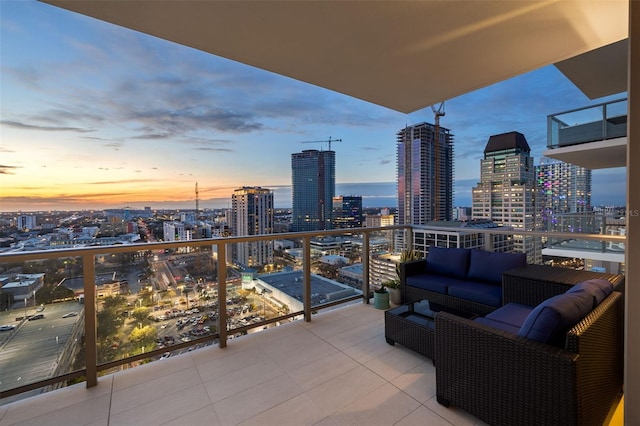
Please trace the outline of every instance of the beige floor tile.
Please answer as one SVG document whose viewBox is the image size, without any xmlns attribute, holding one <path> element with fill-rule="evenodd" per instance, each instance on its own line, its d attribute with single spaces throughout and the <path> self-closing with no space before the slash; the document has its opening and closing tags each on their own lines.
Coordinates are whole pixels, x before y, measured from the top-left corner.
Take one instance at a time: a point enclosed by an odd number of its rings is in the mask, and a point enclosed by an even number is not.
<svg viewBox="0 0 640 426">
<path fill-rule="evenodd" d="M 262 345 L 262 350 L 278 364 L 284 369 L 293 370 L 338 352 L 337 349 L 311 333 L 305 332 L 300 333 Z"/>
<path fill-rule="evenodd" d="M 293 370 L 287 371 L 287 374 L 304 390 L 308 390 L 318 385 L 336 377 L 360 365 L 352 359 L 341 352 L 337 352 L 314 362 Z"/>
<path fill-rule="evenodd" d="M 429 362 L 425 362 L 406 372 L 393 379 L 391 383 L 415 399 L 422 404 L 436 396 L 435 367 Z"/>
<path fill-rule="evenodd" d="M 284 371 L 279 368 L 272 360 L 268 359 L 245 367 L 240 369 L 204 382 L 205 388 L 211 401 L 216 402 L 232 396 L 252 388 L 279 376 L 284 375 Z"/>
<path fill-rule="evenodd" d="M 374 323 L 368 323 L 347 328 L 343 326 L 341 332 L 335 335 L 326 338 L 327 342 L 339 349 L 344 350 L 348 348 L 365 342 L 371 338 L 383 338 L 384 334 L 382 322 L 377 321 Z"/>
<path fill-rule="evenodd" d="M 391 384 L 385 384 L 378 389 L 361 397 L 330 416 L 337 424 L 344 425 L 368 425 L 372 426 L 377 425 L 381 426 L 394 424 L 405 417 L 420 406 L 418 402 Z"/>
<path fill-rule="evenodd" d="M 113 392 L 111 410 L 111 414 L 117 414 L 162 398 L 168 395 L 180 394 L 185 390 L 202 384 L 201 379 L 195 367 L 179 371 L 169 375 L 162 375 L 156 378 L 150 378 L 147 381 L 122 389 Z M 162 361 L 156 361 L 158 365 Z M 118 380 L 117 376 L 114 381 Z"/>
<path fill-rule="evenodd" d="M 266 426 L 270 425 L 279 426 L 289 426 L 312 425 L 324 418 L 323 410 L 310 400 L 304 395 L 299 395 L 251 418 L 240 424 L 244 426 Z"/>
<path fill-rule="evenodd" d="M 227 348 L 218 351 L 225 352 L 225 357 L 216 357 L 210 361 L 201 363 L 197 365 L 197 369 L 203 381 L 208 381 L 243 369 L 249 366 L 269 361 L 271 359 L 258 347 L 251 349 Z"/>
<path fill-rule="evenodd" d="M 87 388 L 85 383 L 81 383 L 60 389 L 54 392 L 49 392 L 30 398 L 14 402 L 3 408 L 7 410 L 0 421 L 1 426 L 15 424 L 30 419 L 39 418 L 41 419 L 54 412 L 69 407 L 75 406 L 81 409 L 84 405 L 93 406 L 94 400 L 107 397 L 107 401 L 111 397 L 112 383 L 112 378 L 102 378 L 97 386 L 91 388 Z"/>
<path fill-rule="evenodd" d="M 426 363 L 431 363 L 431 360 L 409 349 L 400 346 L 396 347 L 394 346 L 392 350 L 367 362 L 365 366 L 383 377 L 387 381 L 393 380 L 400 375 L 407 372 L 420 365 Z"/>
<path fill-rule="evenodd" d="M 450 422 L 440 416 L 422 405 L 398 422 L 393 426 L 422 426 L 426 425 L 433 426 L 453 426 Z"/>
<path fill-rule="evenodd" d="M 110 416 L 110 426 L 129 425 L 156 425 L 171 421 L 211 405 L 203 385 L 197 385 L 180 391 L 166 394 L 162 396 L 158 396 L 151 400 Z"/>
<path fill-rule="evenodd" d="M 234 425 L 243 422 L 288 400 L 301 394 L 302 390 L 286 375 L 280 375 L 280 376 L 224 399 L 213 404 L 219 419 L 223 425 Z"/>
<path fill-rule="evenodd" d="M 109 418 L 109 414 L 110 394 L 98 396 L 99 397 L 58 408 L 39 415 L 26 417 L 21 420 L 13 419 L 9 416 L 5 416 L 0 424 L 6 425 L 27 426 L 25 425 L 44 426 L 75 425 L 88 425 L 96 422 L 105 424 Z"/>
<path fill-rule="evenodd" d="M 161 423 L 164 426 L 224 426 L 219 420 L 212 405 L 208 405 L 204 407 L 190 412 L 165 423 Z"/>
<path fill-rule="evenodd" d="M 330 415 L 350 404 L 357 399 L 378 389 L 386 383 L 382 378 L 364 367 L 359 366 L 341 375 L 319 385 L 311 389 L 305 393 L 310 399 L 324 410 L 327 415 Z"/>
<path fill-rule="evenodd" d="M 395 348 L 385 342 L 384 335 L 379 334 L 358 344 L 347 348 L 343 350 L 344 353 L 351 357 L 356 361 L 362 364 L 364 364 L 391 351 Z"/>
</svg>

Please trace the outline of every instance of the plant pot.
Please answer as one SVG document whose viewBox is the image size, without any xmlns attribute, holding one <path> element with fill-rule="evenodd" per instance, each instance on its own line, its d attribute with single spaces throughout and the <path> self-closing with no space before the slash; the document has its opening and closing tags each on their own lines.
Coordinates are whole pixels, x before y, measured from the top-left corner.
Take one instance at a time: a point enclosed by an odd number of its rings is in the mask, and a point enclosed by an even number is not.
<svg viewBox="0 0 640 426">
<path fill-rule="evenodd" d="M 389 296 L 389 300 L 392 304 L 396 305 L 400 305 L 402 304 L 401 297 L 401 293 L 399 288 L 388 288 Z"/>
<path fill-rule="evenodd" d="M 382 293 L 376 292 L 374 292 L 374 307 L 377 309 L 389 309 L 389 293 L 387 292 Z"/>
</svg>

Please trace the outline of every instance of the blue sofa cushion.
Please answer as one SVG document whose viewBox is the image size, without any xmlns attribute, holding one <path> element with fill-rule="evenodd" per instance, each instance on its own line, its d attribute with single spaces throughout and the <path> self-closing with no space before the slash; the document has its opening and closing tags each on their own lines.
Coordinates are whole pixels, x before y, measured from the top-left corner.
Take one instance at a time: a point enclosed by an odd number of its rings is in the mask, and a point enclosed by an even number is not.
<svg viewBox="0 0 640 426">
<path fill-rule="evenodd" d="M 470 249 L 469 270 L 467 274 L 467 279 L 492 283 L 500 285 L 502 282 L 502 274 L 506 271 L 517 267 L 526 265 L 526 254 L 522 253 L 496 253 L 478 249 Z"/>
<path fill-rule="evenodd" d="M 427 272 L 459 278 L 466 278 L 469 262 L 469 249 L 459 248 L 442 248 L 434 246 L 430 246 L 427 257 Z"/>
<path fill-rule="evenodd" d="M 613 284 L 607 280 L 603 279 L 592 279 L 590 280 L 584 281 L 571 287 L 567 292 L 567 293 L 584 291 L 593 296 L 593 308 L 600 304 L 603 300 L 613 292 Z"/>
<path fill-rule="evenodd" d="M 425 273 L 408 276 L 405 283 L 409 286 L 432 291 L 444 294 L 447 294 L 448 287 L 453 284 L 458 284 L 463 281 L 459 279 L 441 275 Z"/>
<path fill-rule="evenodd" d="M 465 281 L 467 282 L 452 283 L 448 288 L 448 294 L 457 297 L 467 300 L 487 305 L 499 307 L 502 303 L 502 286 L 479 282 Z"/>
<path fill-rule="evenodd" d="M 506 323 L 490 319 L 486 317 L 481 317 L 474 319 L 475 322 L 505 331 L 513 334 L 517 334 L 520 328 Z"/>
<path fill-rule="evenodd" d="M 568 292 L 555 296 L 546 300 L 534 308 L 529 315 L 517 335 L 541 342 L 563 346 L 566 332 L 588 314 L 593 309 L 593 297 L 582 288 L 580 291 Z"/>
<path fill-rule="evenodd" d="M 501 322 L 517 328 L 516 333 L 517 333 L 530 313 L 533 309 L 533 307 L 516 303 L 509 303 L 485 316 L 485 318 L 495 321 Z"/>
</svg>

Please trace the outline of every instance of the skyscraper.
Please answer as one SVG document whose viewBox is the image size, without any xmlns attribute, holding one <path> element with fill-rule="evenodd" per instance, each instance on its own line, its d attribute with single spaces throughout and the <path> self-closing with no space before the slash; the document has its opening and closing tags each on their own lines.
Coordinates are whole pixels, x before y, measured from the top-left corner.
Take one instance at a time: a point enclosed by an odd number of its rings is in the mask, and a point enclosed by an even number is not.
<svg viewBox="0 0 640 426">
<path fill-rule="evenodd" d="M 510 227 L 516 230 L 531 231 L 535 230 L 535 171 L 529 146 L 524 135 L 518 132 L 510 132 L 491 136 L 484 150 L 484 157 L 481 161 L 481 181 L 472 191 L 472 219 L 485 219 L 494 221 L 498 225 Z M 534 239 L 515 234 L 514 239 L 514 247 L 517 251 L 526 253 L 529 263 L 540 263 L 540 250 Z"/>
<path fill-rule="evenodd" d="M 333 215 L 334 227 L 335 229 L 358 228 L 363 226 L 362 197 L 360 196 L 345 196 L 342 195 L 333 197 Z"/>
<path fill-rule="evenodd" d="M 538 194 L 538 210 L 542 229 L 550 231 L 565 231 L 565 229 L 554 227 L 557 222 L 554 218 L 555 215 L 582 213 L 592 211 L 591 200 L 591 170 L 572 164 L 548 158 L 542 157 L 539 165 L 535 166 Z"/>
<path fill-rule="evenodd" d="M 335 151 L 304 150 L 300 153 L 294 153 L 291 158 L 292 172 L 292 231 L 296 232 L 332 229 L 332 203 L 335 192 Z"/>
<path fill-rule="evenodd" d="M 453 136 L 448 128 L 440 127 L 436 135 L 436 126 L 426 123 L 421 123 L 401 129 L 397 134 L 398 218 L 398 224 L 412 224 L 421 225 L 434 220 L 451 220 L 453 208 Z"/>
<path fill-rule="evenodd" d="M 259 187 L 244 187 L 235 190 L 232 196 L 232 231 L 234 236 L 247 236 L 273 233 L 274 213 L 273 202 L 274 198 L 271 190 Z M 273 263 L 273 241 L 255 241 L 244 243 L 236 243 L 232 249 L 234 262 L 245 266 L 258 267 Z"/>
</svg>

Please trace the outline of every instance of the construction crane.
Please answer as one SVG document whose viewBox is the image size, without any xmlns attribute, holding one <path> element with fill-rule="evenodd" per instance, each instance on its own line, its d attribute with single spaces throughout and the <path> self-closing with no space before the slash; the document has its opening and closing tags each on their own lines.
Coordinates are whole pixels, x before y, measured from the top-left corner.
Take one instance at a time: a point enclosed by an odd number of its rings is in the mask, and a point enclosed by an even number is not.
<svg viewBox="0 0 640 426">
<path fill-rule="evenodd" d="M 435 151 L 434 160 L 434 169 L 435 174 L 434 185 L 435 194 L 434 201 L 434 209 L 433 216 L 435 220 L 443 220 L 446 218 L 441 218 L 440 213 L 440 173 L 441 175 L 440 166 L 440 117 L 445 116 L 444 105 L 444 101 L 440 103 L 438 108 L 432 105 L 431 108 L 434 114 L 434 153 Z"/>
<path fill-rule="evenodd" d="M 332 139 L 330 136 L 328 140 L 304 141 L 300 142 L 303 143 L 327 143 L 328 145 L 328 150 L 331 151 L 331 143 L 334 142 L 342 142 L 342 139 Z"/>
</svg>

